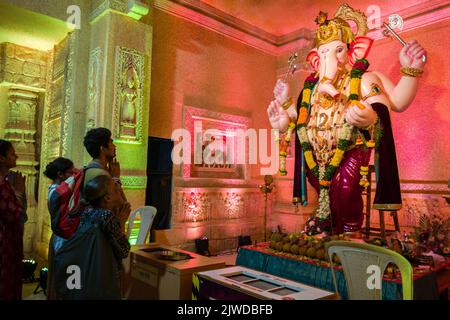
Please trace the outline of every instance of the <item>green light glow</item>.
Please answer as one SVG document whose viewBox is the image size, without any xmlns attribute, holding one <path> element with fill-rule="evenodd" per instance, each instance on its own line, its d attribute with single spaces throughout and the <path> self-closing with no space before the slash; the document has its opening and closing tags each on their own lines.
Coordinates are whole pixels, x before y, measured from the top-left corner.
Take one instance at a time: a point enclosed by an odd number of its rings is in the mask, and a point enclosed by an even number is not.
<svg viewBox="0 0 450 320">
<path fill-rule="evenodd" d="M 140 220 L 135 220 L 133 224 L 133 227 L 130 235 L 128 240 L 129 240 L 130 245 L 134 245 L 136 244 L 139 231 L 140 227 Z M 126 227 L 126 231 L 128 228 L 128 222 L 127 220 Z"/>
<path fill-rule="evenodd" d="M 7 42 L 13 43 L 27 47 L 43 51 L 52 50 L 54 45 L 64 39 L 68 32 L 74 30 L 67 26 L 66 22 L 47 16 L 37 13 L 9 4 L 0 1 L 0 43 Z"/>
<path fill-rule="evenodd" d="M 140 20 L 142 17 L 143 16 L 147 15 L 149 11 L 149 8 L 145 5 L 139 1 L 133 1 L 131 9 L 129 6 L 129 11 L 127 15 L 132 18 L 136 20 Z"/>
</svg>

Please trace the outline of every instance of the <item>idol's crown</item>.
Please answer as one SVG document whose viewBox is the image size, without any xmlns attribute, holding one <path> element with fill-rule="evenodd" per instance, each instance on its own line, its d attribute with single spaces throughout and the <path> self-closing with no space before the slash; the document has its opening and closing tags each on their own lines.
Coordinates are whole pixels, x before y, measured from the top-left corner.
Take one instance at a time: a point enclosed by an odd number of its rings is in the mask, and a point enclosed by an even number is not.
<svg viewBox="0 0 450 320">
<path fill-rule="evenodd" d="M 321 11 L 315 20 L 316 24 L 318 24 L 318 28 L 316 32 L 315 41 L 315 48 L 335 40 L 339 40 L 345 43 L 352 43 L 355 37 L 352 31 L 350 25 L 346 20 L 353 20 L 356 24 L 358 29 L 357 31 L 357 35 L 364 35 L 368 32 L 367 25 L 367 18 L 362 12 L 355 10 L 346 4 L 340 6 L 333 19 L 329 20 L 326 12 Z"/>
</svg>

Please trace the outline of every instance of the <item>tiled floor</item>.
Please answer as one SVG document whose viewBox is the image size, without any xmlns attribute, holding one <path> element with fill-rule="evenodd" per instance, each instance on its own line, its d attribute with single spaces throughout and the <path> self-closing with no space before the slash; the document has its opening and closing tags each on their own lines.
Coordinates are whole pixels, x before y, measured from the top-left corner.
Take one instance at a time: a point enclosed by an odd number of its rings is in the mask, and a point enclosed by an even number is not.
<svg viewBox="0 0 450 320">
<path fill-rule="evenodd" d="M 40 287 L 35 295 L 34 292 L 38 285 L 38 281 L 33 283 L 24 283 L 22 286 L 22 299 L 25 300 L 46 300 L 46 296 L 41 288 Z"/>
<path fill-rule="evenodd" d="M 22 287 L 22 300 L 46 300 L 46 296 L 40 287 L 35 295 L 34 292 L 38 285 L 38 282 L 34 282 L 32 283 L 24 283 Z M 225 253 L 218 255 L 209 257 L 212 259 L 219 261 L 223 261 L 228 266 L 234 266 L 236 261 L 237 254 L 234 250 L 233 252 Z"/>
</svg>

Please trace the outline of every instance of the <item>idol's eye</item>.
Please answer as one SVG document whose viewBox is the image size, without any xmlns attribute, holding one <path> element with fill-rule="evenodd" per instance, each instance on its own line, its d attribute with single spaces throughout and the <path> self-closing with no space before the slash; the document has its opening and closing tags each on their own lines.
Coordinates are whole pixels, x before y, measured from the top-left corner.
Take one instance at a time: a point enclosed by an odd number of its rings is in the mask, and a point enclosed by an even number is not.
<svg viewBox="0 0 450 320">
<path fill-rule="evenodd" d="M 342 47 L 338 47 L 337 50 L 338 53 L 340 53 L 345 49 Z"/>
<path fill-rule="evenodd" d="M 379 86 L 377 85 L 373 85 L 372 89 L 371 90 L 372 93 L 375 94 L 380 94 L 381 90 Z"/>
</svg>

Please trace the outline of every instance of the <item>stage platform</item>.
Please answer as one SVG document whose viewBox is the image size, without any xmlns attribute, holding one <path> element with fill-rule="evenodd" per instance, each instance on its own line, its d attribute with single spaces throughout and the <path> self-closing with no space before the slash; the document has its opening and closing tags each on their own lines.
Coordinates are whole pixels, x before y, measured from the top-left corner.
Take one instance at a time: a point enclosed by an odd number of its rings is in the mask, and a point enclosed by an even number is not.
<svg viewBox="0 0 450 320">
<path fill-rule="evenodd" d="M 288 279 L 319 288 L 330 291 L 335 291 L 330 268 L 327 262 L 317 260 L 286 253 L 277 252 L 269 248 L 267 243 L 261 243 L 256 246 L 252 245 L 239 248 L 236 265 L 245 267 Z M 439 299 L 439 289 L 446 284 L 438 283 L 438 279 L 443 279 L 442 274 L 448 274 L 449 270 L 449 265 L 430 271 L 416 272 L 414 275 L 414 300 L 428 300 Z M 398 300 L 402 299 L 402 287 L 401 280 L 396 278 L 392 279 L 384 277 L 382 285 L 383 300 Z M 344 299 L 348 299 L 347 290 L 341 266 L 335 266 L 338 289 L 340 296 Z"/>
</svg>

